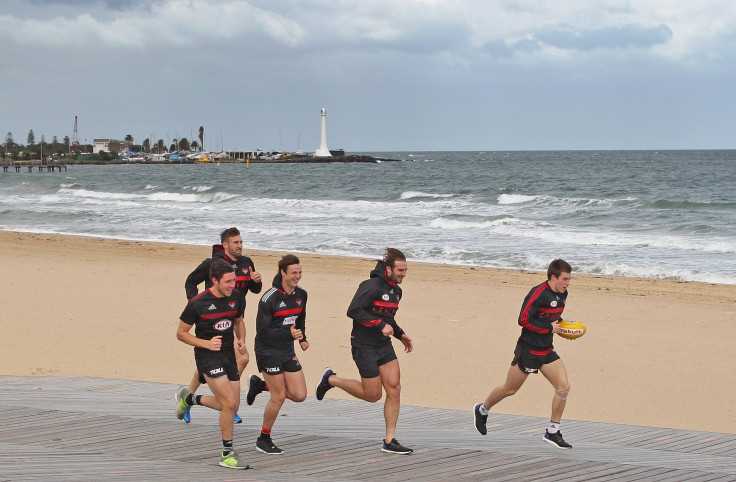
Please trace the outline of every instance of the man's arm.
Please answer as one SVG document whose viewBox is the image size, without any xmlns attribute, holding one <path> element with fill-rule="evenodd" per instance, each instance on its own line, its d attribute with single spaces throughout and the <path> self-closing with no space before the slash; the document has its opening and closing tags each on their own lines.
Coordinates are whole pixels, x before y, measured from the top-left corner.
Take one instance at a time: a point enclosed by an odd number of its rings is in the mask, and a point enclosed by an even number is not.
<svg viewBox="0 0 736 482">
<path fill-rule="evenodd" d="M 347 316 L 363 326 L 370 328 L 374 328 L 379 331 L 383 331 L 386 324 L 380 317 L 369 311 L 373 303 L 377 296 L 377 290 L 370 280 L 366 280 L 360 284 L 347 310 Z"/>
<path fill-rule="evenodd" d="M 209 275 L 209 270 L 211 262 L 211 258 L 208 258 L 201 263 L 194 271 L 190 273 L 185 282 L 185 288 L 187 299 L 191 300 L 193 298 L 198 294 L 198 285 L 205 281 Z"/>
<path fill-rule="evenodd" d="M 249 269 L 250 273 L 251 281 L 248 286 L 248 290 L 253 293 L 256 294 L 260 293 L 262 289 L 262 277 L 260 273 L 256 271 L 254 265 L 251 260 Z"/>
<path fill-rule="evenodd" d="M 192 325 L 180 320 L 176 336 L 178 340 L 192 346 L 207 349 L 214 351 L 219 351 L 222 344 L 222 336 L 218 335 L 209 340 L 204 340 L 196 337 L 190 333 Z"/>
<path fill-rule="evenodd" d="M 235 342 L 238 350 L 241 355 L 245 355 L 248 353 L 247 348 L 245 343 L 246 335 L 246 330 L 244 322 L 242 315 L 241 317 L 235 319 L 234 330 Z"/>
</svg>

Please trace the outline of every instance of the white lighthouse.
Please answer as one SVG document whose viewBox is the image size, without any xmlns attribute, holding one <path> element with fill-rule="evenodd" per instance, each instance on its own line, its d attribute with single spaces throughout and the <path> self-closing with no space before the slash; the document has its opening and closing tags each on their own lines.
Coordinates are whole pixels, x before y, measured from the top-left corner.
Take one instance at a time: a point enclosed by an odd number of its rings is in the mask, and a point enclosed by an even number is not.
<svg viewBox="0 0 736 482">
<path fill-rule="evenodd" d="M 319 149 L 315 153 L 315 157 L 332 157 L 332 156 L 327 146 L 326 123 L 326 109 L 322 107 L 321 112 L 321 140 Z"/>
</svg>

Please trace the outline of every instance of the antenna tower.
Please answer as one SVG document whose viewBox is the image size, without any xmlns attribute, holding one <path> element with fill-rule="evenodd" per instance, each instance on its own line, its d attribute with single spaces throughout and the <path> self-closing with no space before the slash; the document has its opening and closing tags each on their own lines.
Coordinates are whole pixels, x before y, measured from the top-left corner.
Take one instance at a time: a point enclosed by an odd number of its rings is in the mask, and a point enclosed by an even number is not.
<svg viewBox="0 0 736 482">
<path fill-rule="evenodd" d="M 79 145 L 78 126 L 77 116 L 75 116 L 74 125 L 73 135 L 71 140 L 72 148 L 76 150 L 77 146 Z"/>
</svg>

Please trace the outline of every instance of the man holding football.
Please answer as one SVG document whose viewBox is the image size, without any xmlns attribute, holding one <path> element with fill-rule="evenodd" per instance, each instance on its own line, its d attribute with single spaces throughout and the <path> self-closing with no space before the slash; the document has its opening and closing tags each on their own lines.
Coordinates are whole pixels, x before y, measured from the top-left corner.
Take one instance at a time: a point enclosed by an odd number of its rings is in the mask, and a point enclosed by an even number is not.
<svg viewBox="0 0 736 482">
<path fill-rule="evenodd" d="M 522 329 L 505 382 L 492 390 L 484 403 L 475 404 L 473 408 L 475 428 L 482 435 L 486 435 L 487 431 L 486 425 L 489 409 L 505 398 L 515 394 L 526 380 L 529 374 L 541 372 L 554 388 L 550 423 L 544 435 L 543 440 L 560 449 L 569 449 L 573 447 L 562 439 L 560 424 L 570 387 L 565 366 L 553 346 L 553 334 L 560 332 L 560 320 L 564 309 L 571 277 L 571 266 L 563 260 L 557 259 L 550 263 L 547 273 L 547 281 L 531 289 L 523 301 L 518 321 Z"/>
</svg>

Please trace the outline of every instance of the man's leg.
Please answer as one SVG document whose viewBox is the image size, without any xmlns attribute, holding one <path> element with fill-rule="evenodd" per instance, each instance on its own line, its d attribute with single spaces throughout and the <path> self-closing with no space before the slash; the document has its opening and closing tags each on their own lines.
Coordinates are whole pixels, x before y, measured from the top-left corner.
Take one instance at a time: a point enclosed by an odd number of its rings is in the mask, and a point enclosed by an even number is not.
<svg viewBox="0 0 736 482">
<path fill-rule="evenodd" d="M 199 380 L 199 372 L 195 367 L 195 370 L 192 378 L 189 385 L 188 386 L 189 391 L 193 393 L 195 393 L 197 389 L 201 386 L 201 384 Z"/>
<path fill-rule="evenodd" d="M 270 398 L 264 410 L 263 419 L 263 428 L 267 429 L 270 432 L 286 397 L 286 386 L 283 373 L 275 375 L 266 374 L 264 370 L 263 376 L 270 388 Z"/>
<path fill-rule="evenodd" d="M 489 395 L 483 404 L 486 409 L 490 409 L 491 408 L 505 398 L 513 395 L 518 391 L 528 377 L 528 373 L 523 372 L 518 365 L 512 365 L 507 373 L 507 377 L 504 383 L 494 388 Z"/>
<path fill-rule="evenodd" d="M 570 389 L 566 369 L 561 359 L 558 359 L 551 363 L 544 365 L 540 368 L 541 373 L 548 379 L 555 389 L 552 404 L 551 422 L 559 424 L 566 404 L 566 399 Z"/>
<path fill-rule="evenodd" d="M 567 396 L 570 388 L 565 367 L 561 359 L 558 359 L 550 363 L 543 365 L 540 370 L 553 386 L 555 390 L 552 402 L 552 411 L 549 425 L 543 438 L 547 442 L 556 447 L 562 449 L 569 449 L 573 447 L 563 439 L 560 430 L 560 422 L 566 403 Z"/>
<path fill-rule="evenodd" d="M 339 388 L 356 398 L 370 402 L 376 402 L 380 400 L 383 394 L 380 375 L 372 378 L 365 378 L 361 377 L 361 381 L 350 379 L 341 378 L 333 374 L 328 379 L 330 386 Z"/>
<path fill-rule="evenodd" d="M 487 430 L 486 426 L 488 415 L 488 410 L 503 399 L 509 396 L 514 395 L 523 384 L 528 376 L 528 374 L 520 369 L 518 365 L 512 365 L 509 369 L 506 380 L 503 384 L 498 386 L 493 389 L 487 398 L 484 403 L 478 403 L 473 406 L 474 424 L 477 431 L 482 435 L 487 435 Z"/>
<path fill-rule="evenodd" d="M 400 394 L 401 390 L 400 379 L 400 369 L 398 361 L 395 359 L 380 366 L 379 370 L 381 382 L 386 392 L 386 399 L 384 403 L 384 415 L 386 427 L 386 435 L 385 440 L 390 443 L 395 437 L 395 431 L 400 409 Z"/>
<path fill-rule="evenodd" d="M 219 421 L 223 440 L 232 440 L 233 436 L 233 417 L 239 408 L 240 396 L 240 385 L 239 381 L 230 381 L 227 376 L 223 376 L 212 378 L 205 375 L 207 383 L 214 396 L 202 396 L 200 404 L 221 411 Z"/>
<path fill-rule="evenodd" d="M 294 372 L 284 372 L 285 392 L 286 398 L 297 403 L 302 402 L 306 399 L 307 393 L 307 388 L 303 370 L 301 370 Z"/>
</svg>

